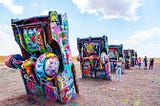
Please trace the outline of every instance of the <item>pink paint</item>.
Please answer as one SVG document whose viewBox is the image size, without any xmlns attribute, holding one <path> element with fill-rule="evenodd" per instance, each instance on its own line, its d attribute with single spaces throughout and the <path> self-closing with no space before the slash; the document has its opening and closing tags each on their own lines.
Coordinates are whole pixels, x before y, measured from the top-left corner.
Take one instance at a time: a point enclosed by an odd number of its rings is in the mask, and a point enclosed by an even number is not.
<svg viewBox="0 0 160 106">
<path fill-rule="evenodd" d="M 45 86 L 45 91 L 46 97 L 54 101 L 58 100 L 57 99 L 56 94 L 56 89 L 52 88 L 48 86 Z"/>
</svg>

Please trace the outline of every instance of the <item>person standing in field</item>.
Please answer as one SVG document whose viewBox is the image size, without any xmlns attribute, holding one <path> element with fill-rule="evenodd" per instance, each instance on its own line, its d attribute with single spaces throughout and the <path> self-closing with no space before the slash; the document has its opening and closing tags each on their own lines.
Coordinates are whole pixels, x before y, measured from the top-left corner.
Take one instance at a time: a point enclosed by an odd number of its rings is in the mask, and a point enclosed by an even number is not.
<svg viewBox="0 0 160 106">
<path fill-rule="evenodd" d="M 140 71 L 141 64 L 141 60 L 142 60 L 140 56 L 137 60 L 137 64 L 139 68 Z"/>
<path fill-rule="evenodd" d="M 117 63 L 116 70 L 116 80 L 119 81 L 121 80 L 122 68 L 122 61 L 120 59 Z"/>
<path fill-rule="evenodd" d="M 153 70 L 154 59 L 152 58 L 150 59 L 149 70 Z"/>
<path fill-rule="evenodd" d="M 147 70 L 147 65 L 148 59 L 147 61 L 147 56 L 146 55 L 144 59 L 143 60 L 143 61 L 145 65 L 144 70 Z"/>
<path fill-rule="evenodd" d="M 125 60 L 123 56 L 122 59 L 122 66 L 121 64 L 122 68 L 122 75 L 124 73 L 125 67 Z"/>
</svg>

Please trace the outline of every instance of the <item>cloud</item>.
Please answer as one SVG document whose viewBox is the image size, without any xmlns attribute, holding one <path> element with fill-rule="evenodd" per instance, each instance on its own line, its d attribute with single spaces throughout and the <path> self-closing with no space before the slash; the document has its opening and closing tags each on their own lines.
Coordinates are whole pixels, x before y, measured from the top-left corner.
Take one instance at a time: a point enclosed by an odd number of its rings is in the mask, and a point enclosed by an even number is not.
<svg viewBox="0 0 160 106">
<path fill-rule="evenodd" d="M 121 42 L 124 46 L 124 49 L 135 49 L 138 53 L 138 55 L 144 57 L 145 55 L 151 57 L 160 57 L 160 50 L 159 52 L 160 48 L 160 28 L 150 28 L 152 29 L 144 30 L 137 31 L 132 35 L 130 36 L 128 40 L 121 41 L 117 40 L 111 40 L 110 43 L 115 44 L 121 44 Z"/>
<path fill-rule="evenodd" d="M 42 15 L 48 15 L 49 10 L 46 9 L 42 10 L 43 11 L 39 14 Z"/>
<path fill-rule="evenodd" d="M 0 4 L 4 5 L 4 7 L 9 9 L 12 13 L 16 14 L 20 14 L 23 13 L 23 8 L 24 10 L 23 6 L 15 5 L 13 4 L 13 0 L 0 0 Z"/>
<path fill-rule="evenodd" d="M 98 16 L 102 16 L 103 19 L 109 19 L 118 18 L 123 19 L 129 21 L 134 21 L 138 19 L 138 16 L 136 14 L 136 10 L 143 4 L 139 1 L 141 0 L 72 0 L 74 4 L 76 4 L 78 8 L 79 8 L 81 13 L 87 13 L 94 14 Z"/>
<path fill-rule="evenodd" d="M 39 4 L 35 2 L 36 3 L 33 3 L 34 8 L 35 7 L 39 5 Z"/>
<path fill-rule="evenodd" d="M 160 49 L 160 40 L 159 42 L 160 38 L 160 28 L 152 28 L 148 30 L 143 30 L 135 32 L 130 38 L 130 41 L 136 41 L 136 44 L 132 45 L 133 46 L 137 48 L 139 52 L 140 51 L 141 51 L 141 55 L 144 55 L 142 56 L 147 55 L 153 57 L 160 57 L 160 52 L 158 52 Z"/>
<path fill-rule="evenodd" d="M 149 30 L 143 30 L 135 32 L 130 38 L 130 39 L 135 40 L 138 42 L 147 43 L 159 43 L 160 37 L 160 28 L 153 28 Z"/>
<path fill-rule="evenodd" d="M 6 26 L 0 26 L 0 36 L 1 34 L 0 41 L 0 46 L 1 50 L 0 51 L 0 55 L 6 55 L 15 54 L 19 53 L 20 55 L 21 51 L 20 53 L 20 49 L 17 43 L 15 42 L 12 30 L 10 26 L 8 25 L 4 25 Z"/>
</svg>

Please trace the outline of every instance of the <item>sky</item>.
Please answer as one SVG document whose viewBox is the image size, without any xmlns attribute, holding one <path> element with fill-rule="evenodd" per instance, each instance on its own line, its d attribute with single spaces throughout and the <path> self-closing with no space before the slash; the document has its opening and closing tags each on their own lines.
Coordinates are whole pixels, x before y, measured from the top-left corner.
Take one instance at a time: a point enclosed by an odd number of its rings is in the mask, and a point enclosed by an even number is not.
<svg viewBox="0 0 160 106">
<path fill-rule="evenodd" d="M 159 3 L 160 5 L 160 0 L 0 0 L 0 55 L 8 55 L 12 54 L 21 53 L 18 44 L 14 41 L 13 32 L 11 28 L 11 19 L 15 19 L 17 18 L 21 19 L 26 18 L 43 15 L 48 15 L 48 11 L 52 11 L 56 10 L 59 13 L 67 13 L 69 24 L 69 39 L 71 50 L 73 56 L 78 56 L 77 45 L 77 38 L 85 38 L 90 36 L 93 37 L 99 37 L 104 35 L 108 36 L 109 45 L 112 44 L 123 44 L 124 49 L 133 49 L 138 52 L 138 56 L 145 57 L 143 56 L 154 57 L 160 57 L 160 8 Z"/>
</svg>

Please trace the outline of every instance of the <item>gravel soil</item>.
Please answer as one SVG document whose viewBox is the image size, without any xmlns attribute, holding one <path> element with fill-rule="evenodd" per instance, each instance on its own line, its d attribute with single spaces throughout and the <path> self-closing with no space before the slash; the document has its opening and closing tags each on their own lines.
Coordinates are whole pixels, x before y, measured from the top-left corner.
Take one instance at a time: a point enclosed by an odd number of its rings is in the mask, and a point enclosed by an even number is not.
<svg viewBox="0 0 160 106">
<path fill-rule="evenodd" d="M 139 70 L 137 66 L 133 67 L 129 70 L 125 70 L 125 72 L 122 76 L 122 77 L 121 81 L 116 81 L 114 71 L 112 74 L 112 81 L 106 81 L 102 79 L 84 78 L 83 80 L 81 77 L 81 73 L 80 69 L 79 64 L 78 62 L 75 62 L 75 64 L 77 72 L 77 79 L 79 86 L 79 90 L 80 92 L 76 99 L 70 103 L 64 106 L 160 106 L 160 63 L 158 63 L 154 64 L 154 69 L 152 70 L 143 70 L 144 66 L 142 66 L 140 70 Z M 59 104 L 51 101 L 39 99 L 35 96 L 32 102 L 27 101 L 29 97 L 26 94 L 24 86 L 19 70 L 10 69 L 5 66 L 4 64 L 0 64 L 0 106 L 29 106 L 27 105 L 35 106 L 63 106 L 62 104 Z"/>
</svg>

